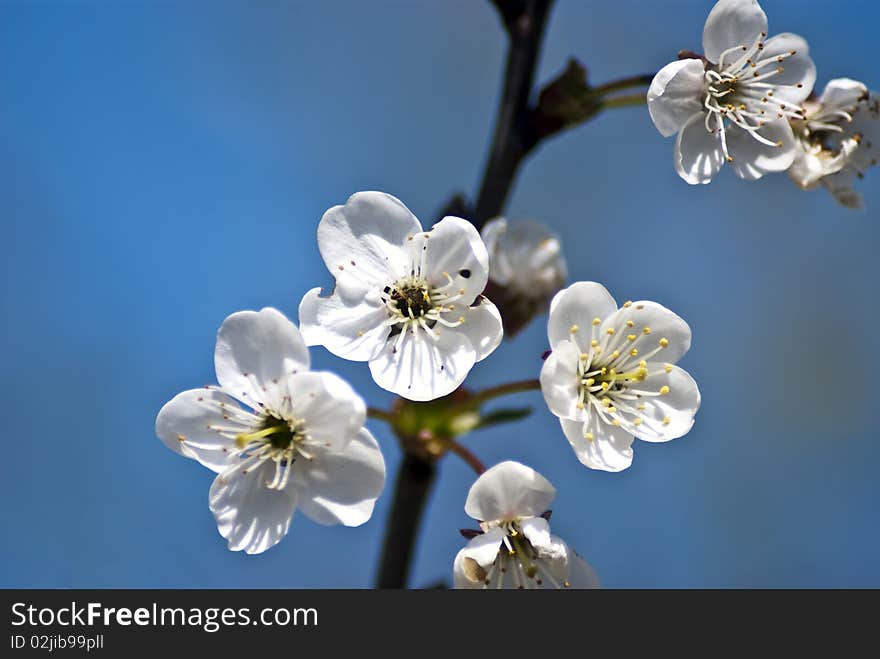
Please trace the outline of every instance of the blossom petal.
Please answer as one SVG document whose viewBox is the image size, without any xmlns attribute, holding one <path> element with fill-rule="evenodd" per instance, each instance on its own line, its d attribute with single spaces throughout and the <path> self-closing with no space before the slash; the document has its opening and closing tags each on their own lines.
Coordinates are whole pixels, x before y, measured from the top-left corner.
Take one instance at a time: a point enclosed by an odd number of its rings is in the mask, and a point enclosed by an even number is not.
<svg viewBox="0 0 880 659">
<path fill-rule="evenodd" d="M 731 125 L 727 130 L 727 144 L 732 160 L 730 164 L 737 175 L 746 180 L 755 180 L 767 173 L 786 171 L 791 165 L 797 154 L 794 136 L 788 121 L 780 120 L 767 123 L 760 131 L 761 137 L 774 143 L 770 145 L 759 142 L 746 131 Z"/>
<path fill-rule="evenodd" d="M 489 254 L 490 266 L 489 279 L 500 286 L 509 286 L 521 297 L 543 301 L 561 288 L 567 276 L 567 268 L 559 237 L 545 226 L 535 221 L 521 221 L 508 224 L 504 218 L 497 218 L 486 223 L 481 233 Z"/>
<path fill-rule="evenodd" d="M 617 310 L 617 305 L 610 293 L 600 284 L 593 282 L 576 282 L 555 295 L 551 302 L 548 326 L 548 338 L 552 349 L 562 340 L 573 340 L 581 349 L 589 347 L 589 336 L 592 320 L 597 317 L 603 319 Z"/>
<path fill-rule="evenodd" d="M 368 361 L 380 352 L 391 329 L 386 323 L 389 316 L 388 311 L 377 292 L 357 284 L 338 283 L 330 297 L 320 297 L 321 289 L 315 288 L 306 293 L 300 304 L 299 315 L 302 336 L 307 345 L 322 345 L 336 356 L 355 361 Z"/>
<path fill-rule="evenodd" d="M 410 400 L 419 401 L 432 400 L 451 393 L 462 383 L 475 362 L 475 350 L 467 334 L 437 325 L 434 329 L 435 339 L 429 338 L 422 329 L 408 330 L 401 341 L 398 336 L 391 336 L 377 357 L 369 362 L 370 371 L 377 385 Z"/>
<path fill-rule="evenodd" d="M 844 78 L 839 78 L 828 81 L 819 100 L 820 105 L 825 109 L 831 108 L 844 110 L 853 108 L 868 95 L 868 90 L 864 83 L 852 79 Z"/>
<path fill-rule="evenodd" d="M 855 140 L 858 147 L 852 149 L 848 157 L 848 166 L 855 170 L 855 174 L 861 178 L 869 168 L 875 166 L 880 158 L 880 95 L 874 92 L 870 92 L 869 96 L 857 105 L 853 113 L 853 121 L 845 129 L 846 137 L 843 142 Z"/>
<path fill-rule="evenodd" d="M 701 397 L 697 384 L 687 372 L 674 365 L 648 362 L 649 375 L 635 387 L 638 391 L 648 392 L 653 395 L 644 395 L 638 401 L 642 407 L 637 411 L 620 410 L 619 414 L 626 423 L 627 429 L 633 432 L 641 440 L 653 442 L 665 442 L 685 435 L 693 425 L 695 415 L 700 407 Z M 640 420 L 638 427 L 632 424 L 637 416 Z M 668 393 L 656 396 L 662 389 Z"/>
<path fill-rule="evenodd" d="M 480 521 L 503 520 L 511 520 L 523 517 L 533 517 L 538 516 L 547 510 L 556 493 L 555 488 L 540 474 L 527 466 L 511 461 L 505 461 L 492 467 L 482 474 L 471 487 L 465 505 L 465 512 L 471 517 Z"/>
<path fill-rule="evenodd" d="M 313 442 L 335 451 L 342 450 L 364 424 L 366 417 L 366 406 L 363 400 L 346 381 L 332 373 L 326 372 L 307 372 L 290 375 L 286 382 L 288 395 L 289 415 L 285 414 L 286 418 L 302 420 L 309 443 Z"/>
<path fill-rule="evenodd" d="M 580 351 L 574 343 L 566 339 L 556 344 L 551 353 L 544 362 L 540 375 L 541 389 L 546 403 L 553 414 L 562 418 L 580 419 L 584 417 L 585 412 L 577 407 L 579 398 L 580 380 L 578 373 L 578 364 L 580 357 Z"/>
<path fill-rule="evenodd" d="M 541 517 L 533 517 L 520 520 L 519 526 L 525 537 L 543 558 L 564 558 L 564 552 L 560 554 L 560 548 L 559 544 L 554 542 L 556 538 L 551 535 L 548 521 Z"/>
<path fill-rule="evenodd" d="M 592 567 L 578 554 L 573 550 L 569 548 L 569 575 L 568 577 L 569 587 L 573 589 L 597 589 L 601 587 L 598 577 Z"/>
<path fill-rule="evenodd" d="M 613 472 L 622 471 L 631 465 L 633 457 L 632 445 L 633 435 L 622 428 L 603 422 L 594 411 L 587 422 L 560 419 L 562 430 L 580 462 L 591 469 Z"/>
<path fill-rule="evenodd" d="M 720 0 L 712 9 L 705 23 L 702 42 L 704 54 L 709 61 L 718 64 L 721 55 L 724 51 L 739 46 L 751 47 L 761 34 L 767 32 L 767 17 L 756 0 Z M 724 59 L 729 62 L 729 57 Z"/>
<path fill-rule="evenodd" d="M 503 328 L 501 316 L 496 306 L 485 297 L 481 297 L 478 305 L 465 308 L 459 308 L 465 320 L 460 327 L 450 329 L 466 335 L 476 352 L 475 362 L 479 362 L 493 352 L 501 342 L 503 335 Z"/>
<path fill-rule="evenodd" d="M 209 501 L 211 510 L 215 517 L 220 534 L 228 541 L 230 551 L 244 550 L 247 554 L 259 554 L 275 545 L 287 534 L 296 505 L 296 491 L 290 486 L 281 491 L 269 489 L 264 484 L 272 479 L 275 467 L 274 462 L 270 461 L 251 471 L 232 468 L 216 477 L 210 489 Z"/>
<path fill-rule="evenodd" d="M 856 178 L 856 173 L 850 169 L 846 169 L 842 171 L 823 178 L 821 182 L 842 206 L 852 209 L 859 210 L 864 210 L 864 205 L 862 194 L 854 190 L 854 185 Z"/>
<path fill-rule="evenodd" d="M 705 66 L 701 59 L 684 59 L 672 62 L 661 69 L 653 79 L 647 94 L 647 105 L 652 120 L 658 131 L 665 137 L 672 136 L 682 128 L 688 120 L 702 109 L 701 96 L 703 92 L 703 81 Z"/>
<path fill-rule="evenodd" d="M 603 355 L 616 349 L 629 358 L 622 359 L 620 363 L 630 362 L 635 364 L 656 354 L 655 359 L 674 363 L 689 350 L 691 343 L 691 331 L 689 325 L 679 316 L 662 305 L 652 301 L 640 300 L 628 304 L 604 320 L 600 328 L 600 336 L 608 337 L 608 330 L 614 331 L 603 348 Z M 621 373 L 622 367 L 616 367 Z"/>
<path fill-rule="evenodd" d="M 292 373 L 308 370 L 310 361 L 307 348 L 296 326 L 275 308 L 265 308 L 260 311 L 243 311 L 234 313 L 225 320 L 218 333 L 215 351 L 215 368 L 218 381 L 225 390 L 255 408 L 263 403 L 272 408 L 277 407 L 283 394 L 279 393 L 278 384 L 281 379 Z"/>
<path fill-rule="evenodd" d="M 367 286 L 379 288 L 408 274 L 411 264 L 408 244 L 413 237 L 423 231 L 419 221 L 399 199 L 382 192 L 369 191 L 353 194 L 344 205 L 335 206 L 326 211 L 319 224 L 317 232 L 318 247 L 325 264 L 337 281 L 353 279 Z"/>
<path fill-rule="evenodd" d="M 791 166 L 787 171 L 790 178 L 801 188 L 806 190 L 816 188 L 822 178 L 838 172 L 846 165 L 847 155 L 843 151 L 835 156 L 823 151 L 807 151 L 803 144 L 799 142 L 796 156 Z"/>
<path fill-rule="evenodd" d="M 230 447 L 234 447 L 235 434 L 250 432 L 260 424 L 260 418 L 241 408 L 236 400 L 218 389 L 208 387 L 181 392 L 162 407 L 156 419 L 156 434 L 169 449 L 194 460 L 218 473 L 225 470 Z M 219 432 L 217 428 L 223 428 L 224 432 Z"/>
<path fill-rule="evenodd" d="M 689 119 L 678 133 L 676 140 L 674 152 L 674 165 L 676 171 L 683 180 L 692 185 L 709 183 L 718 172 L 724 161 L 720 132 L 707 132 L 705 125 L 705 112 L 700 112 L 695 114 Z"/>
<path fill-rule="evenodd" d="M 317 453 L 312 461 L 298 460 L 294 467 L 292 482 L 298 493 L 298 504 L 303 514 L 319 524 L 327 525 L 340 524 L 347 526 L 359 526 L 371 518 L 376 500 L 384 488 L 386 470 L 384 460 L 377 441 L 366 428 L 361 428 L 341 451 L 329 451 Z"/>
<path fill-rule="evenodd" d="M 465 548 L 460 550 L 454 559 L 453 570 L 454 587 L 467 589 L 484 588 L 486 572 L 496 559 L 505 533 L 496 527 L 471 539 Z"/>
<path fill-rule="evenodd" d="M 800 104 L 811 94 L 816 78 L 816 67 L 809 54 L 809 48 L 806 40 L 798 35 L 790 33 L 782 33 L 772 37 L 764 42 L 764 48 L 759 55 L 760 59 L 784 57 L 777 65 L 781 72 L 774 73 L 767 78 L 769 83 L 778 86 L 774 91 L 775 98 L 794 104 Z"/>
<path fill-rule="evenodd" d="M 422 272 L 433 289 L 439 288 L 451 295 L 461 296 L 458 304 L 471 305 L 487 286 L 489 268 L 489 259 L 487 250 L 478 231 L 470 222 L 457 217 L 447 216 L 434 225 L 415 246 L 425 251 Z"/>
</svg>

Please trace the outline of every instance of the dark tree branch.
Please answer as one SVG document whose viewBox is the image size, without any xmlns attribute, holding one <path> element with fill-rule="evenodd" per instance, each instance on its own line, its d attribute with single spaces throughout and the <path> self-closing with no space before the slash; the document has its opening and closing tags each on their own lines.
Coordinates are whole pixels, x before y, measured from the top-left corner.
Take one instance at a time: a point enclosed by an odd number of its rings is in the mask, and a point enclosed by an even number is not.
<svg viewBox="0 0 880 659">
<path fill-rule="evenodd" d="M 509 37 L 509 45 L 502 94 L 489 158 L 471 220 L 479 230 L 488 219 L 502 212 L 522 159 L 536 144 L 529 105 L 541 43 L 552 0 L 492 0 L 500 13 Z"/>
<path fill-rule="evenodd" d="M 402 588 L 406 587 L 410 564 L 420 524 L 420 519 L 436 473 L 436 464 L 409 454 L 404 454 L 398 473 L 392 507 L 388 520 L 377 582 L 377 588 Z"/>
<path fill-rule="evenodd" d="M 469 210 L 463 198 L 454 197 L 440 213 L 459 215 L 471 220 L 478 230 L 489 219 L 502 211 L 522 159 L 537 143 L 529 106 L 538 58 L 545 26 L 553 0 L 491 0 L 499 12 L 509 37 L 509 44 L 503 88 L 492 146 L 475 208 Z M 425 457 L 405 453 L 398 474 L 384 542 L 377 584 L 378 588 L 402 588 L 406 586 L 413 549 L 418 534 L 420 518 L 436 473 L 436 464 Z"/>
</svg>

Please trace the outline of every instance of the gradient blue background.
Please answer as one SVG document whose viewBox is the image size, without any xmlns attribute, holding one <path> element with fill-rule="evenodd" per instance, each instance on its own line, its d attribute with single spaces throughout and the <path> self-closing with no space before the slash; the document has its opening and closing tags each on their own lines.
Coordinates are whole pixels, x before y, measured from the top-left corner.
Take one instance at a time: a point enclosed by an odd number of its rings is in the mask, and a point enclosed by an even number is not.
<svg viewBox="0 0 880 659">
<path fill-rule="evenodd" d="M 170 452 L 153 435 L 155 413 L 179 390 L 211 382 L 214 333 L 229 312 L 272 305 L 295 317 L 299 299 L 308 288 L 331 283 L 314 243 L 321 212 L 359 190 L 380 189 L 400 197 L 427 225 L 452 191 L 474 192 L 491 132 L 505 46 L 504 34 L 488 2 L 349 2 L 3 3 L 0 10 L 0 210 L 3 240 L 0 338 L 6 445 L 0 473 L 0 586 L 63 587 L 366 587 L 371 584 L 400 452 L 385 426 L 371 422 L 389 466 L 389 485 L 370 522 L 356 529 L 321 527 L 298 515 L 283 543 L 257 558 L 227 551 L 206 505 L 211 472 Z M 506 400 L 536 406 L 528 421 L 474 434 L 464 441 L 489 463 L 516 458 L 543 472 L 558 488 L 552 527 L 590 560 L 609 587 L 880 586 L 877 401 L 880 312 L 876 290 L 880 171 L 863 180 L 868 212 L 842 210 L 824 191 L 800 192 L 782 175 L 747 184 L 726 170 L 709 187 L 689 188 L 672 171 L 672 141 L 660 137 L 643 107 L 616 110 L 545 145 L 522 170 L 508 215 L 541 219 L 563 234 L 572 280 L 601 280 L 618 299 L 655 299 L 681 314 L 693 327 L 693 347 L 681 363 L 699 381 L 704 401 L 692 433 L 665 446 L 636 442 L 633 468 L 619 475 L 590 471 L 579 464 L 537 392 Z M 538 78 L 546 82 L 572 55 L 585 62 L 596 82 L 659 68 L 684 48 L 697 49 L 710 2 L 559 1 L 550 22 Z M 870 0 L 844 3 L 764 0 L 771 32 L 792 31 L 807 37 L 819 69 L 819 84 L 847 75 L 880 87 L 876 34 L 880 5 Z M 473 474 L 453 457 L 444 461 L 417 550 L 412 585 L 450 580 L 452 558 L 464 542 L 456 530 L 472 524 L 462 507 Z M 472 371 L 474 387 L 537 376 L 546 342 L 542 318 Z M 373 384 L 366 367 L 313 349 L 313 365 L 345 375 L 372 405 L 391 399 Z"/>
</svg>

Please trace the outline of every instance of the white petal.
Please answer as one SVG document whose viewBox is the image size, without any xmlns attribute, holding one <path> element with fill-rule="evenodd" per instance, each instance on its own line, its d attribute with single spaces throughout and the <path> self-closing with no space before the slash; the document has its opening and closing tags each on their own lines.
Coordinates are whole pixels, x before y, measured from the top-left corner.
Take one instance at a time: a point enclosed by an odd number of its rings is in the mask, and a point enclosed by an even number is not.
<svg viewBox="0 0 880 659">
<path fill-rule="evenodd" d="M 390 337 L 380 354 L 368 363 L 376 385 L 410 400 L 419 401 L 432 400 L 451 393 L 462 383 L 475 362 L 476 355 L 472 343 L 464 333 L 437 325 L 434 329 L 437 339 L 432 339 L 420 329 L 414 334 L 409 330 L 398 348 L 398 336 Z"/>
<path fill-rule="evenodd" d="M 237 401 L 216 388 L 206 388 L 183 391 L 163 406 L 156 419 L 156 434 L 167 447 L 180 454 L 196 460 L 210 469 L 219 473 L 225 469 L 229 451 L 234 445 L 235 434 L 251 432 L 260 425 L 260 418 L 241 408 Z M 224 429 L 224 434 L 218 433 L 218 428 Z"/>
<path fill-rule="evenodd" d="M 848 125 L 844 126 L 846 137 L 844 141 L 858 138 L 858 146 L 848 154 L 848 165 L 855 170 L 856 175 L 864 175 L 867 170 L 876 165 L 880 157 L 880 95 L 872 91 L 868 97 L 857 105 L 853 115 L 853 121 Z"/>
<path fill-rule="evenodd" d="M 523 517 L 533 517 L 538 516 L 547 510 L 556 493 L 555 488 L 541 475 L 529 467 L 513 461 L 506 461 L 492 467 L 482 474 L 471 487 L 465 505 L 465 512 L 471 517 L 480 521 L 503 520 L 511 520 Z"/>
<path fill-rule="evenodd" d="M 481 233 L 489 254 L 490 271 L 489 276 L 491 281 L 501 286 L 509 286 L 519 296 L 542 301 L 559 290 L 568 275 L 559 237 L 542 224 L 532 221 L 520 221 L 509 225 L 503 217 L 487 222 Z"/>
<path fill-rule="evenodd" d="M 279 394 L 278 384 L 281 379 L 292 373 L 309 370 L 309 353 L 297 327 L 277 310 L 272 308 L 265 308 L 260 311 L 243 311 L 232 314 L 223 323 L 218 333 L 215 351 L 215 368 L 218 381 L 225 390 L 255 408 L 262 402 L 272 408 L 277 407 L 283 394 Z"/>
<path fill-rule="evenodd" d="M 709 183 L 718 172 L 724 161 L 720 133 L 707 131 L 705 127 L 705 112 L 700 112 L 693 115 L 685 124 L 679 132 L 676 141 L 674 152 L 674 165 L 676 171 L 683 180 L 692 185 Z"/>
<path fill-rule="evenodd" d="M 507 232 L 508 226 L 506 218 L 500 217 L 487 221 L 481 231 L 481 237 L 487 249 L 489 257 L 489 278 L 494 282 L 503 286 L 508 285 L 515 275 L 514 271 L 500 246 L 502 240 Z"/>
<path fill-rule="evenodd" d="M 358 526 L 370 519 L 376 500 L 383 490 L 385 479 L 385 464 L 378 443 L 366 428 L 361 428 L 341 451 L 316 452 L 313 460 L 298 459 L 294 466 L 292 480 L 298 494 L 298 504 L 303 514 L 319 524 L 332 525 Z"/>
<path fill-rule="evenodd" d="M 598 577 L 591 566 L 573 550 L 569 549 L 569 555 L 568 559 L 569 567 L 569 572 L 568 581 L 571 589 L 596 589 L 601 587 Z"/>
<path fill-rule="evenodd" d="M 299 315 L 302 335 L 307 345 L 322 345 L 328 350 L 339 357 L 355 361 L 367 361 L 375 356 L 381 350 L 390 331 L 390 327 L 385 322 L 389 316 L 388 310 L 375 290 L 356 285 L 338 283 L 330 297 L 320 297 L 321 289 L 315 288 L 306 293 L 300 304 Z"/>
<path fill-rule="evenodd" d="M 712 62 L 717 64 L 721 55 L 724 51 L 737 46 L 751 46 L 761 34 L 767 32 L 767 18 L 756 0 L 720 0 L 711 10 L 704 27 L 702 44 L 705 56 Z M 730 56 L 725 58 L 725 63 L 731 62 Z"/>
<path fill-rule="evenodd" d="M 249 554 L 258 554 L 277 544 L 287 533 L 296 505 L 296 491 L 290 487 L 280 491 L 267 489 L 264 484 L 273 477 L 275 465 L 270 461 L 258 468 L 243 474 L 241 469 L 218 475 L 210 488 L 210 508 L 215 517 L 220 534 L 228 540 L 228 548 L 233 551 L 243 550 Z"/>
<path fill-rule="evenodd" d="M 564 555 L 559 555 L 559 545 L 553 542 L 554 538 L 551 534 L 549 524 L 546 519 L 539 517 L 532 517 L 520 520 L 519 526 L 525 537 L 541 556 L 547 558 L 564 558 Z"/>
<path fill-rule="evenodd" d="M 470 589 L 485 587 L 485 574 L 497 557 L 504 534 L 502 530 L 496 527 L 471 539 L 466 547 L 459 551 L 455 558 L 453 567 L 454 587 Z"/>
<path fill-rule="evenodd" d="M 423 274 L 432 288 L 445 287 L 445 292 L 462 296 L 458 304 L 471 305 L 483 291 L 488 281 L 489 263 L 486 247 L 475 227 L 469 222 L 460 218 L 449 216 L 445 217 L 424 234 L 424 239 L 413 242 L 425 250 Z M 452 284 L 447 277 L 447 273 L 452 279 Z"/>
<path fill-rule="evenodd" d="M 747 180 L 755 180 L 767 173 L 786 171 L 791 165 L 797 153 L 797 148 L 791 127 L 786 119 L 766 123 L 760 131 L 762 137 L 775 143 L 771 146 L 758 142 L 746 131 L 731 125 L 727 130 L 727 141 L 729 153 L 733 159 L 730 164 L 738 176 Z"/>
<path fill-rule="evenodd" d="M 562 340 L 574 340 L 580 348 L 589 347 L 589 336 L 592 320 L 597 317 L 603 319 L 617 310 L 617 305 L 610 293 L 600 284 L 593 282 L 576 282 L 555 295 L 551 302 L 548 324 L 548 338 L 552 349 Z"/>
<path fill-rule="evenodd" d="M 540 375 L 540 384 L 545 401 L 552 413 L 558 417 L 575 419 L 583 417 L 584 411 L 577 409 L 580 381 L 577 370 L 580 354 L 578 347 L 572 341 L 564 340 L 556 344 L 551 353 L 544 362 Z"/>
<path fill-rule="evenodd" d="M 819 100 L 820 104 L 823 109 L 833 108 L 846 110 L 847 108 L 851 109 L 857 105 L 860 100 L 867 96 L 868 92 L 867 87 L 862 83 L 858 81 L 846 78 L 837 78 L 828 82 Z"/>
<path fill-rule="evenodd" d="M 842 206 L 857 210 L 864 210 L 863 196 L 854 190 L 854 185 L 856 178 L 855 172 L 851 170 L 847 169 L 822 179 L 822 183 Z"/>
<path fill-rule="evenodd" d="M 701 96 L 705 90 L 703 80 L 705 69 L 703 61 L 698 59 L 685 59 L 672 62 L 663 67 L 653 79 L 647 94 L 647 104 L 650 115 L 657 129 L 666 138 L 678 132 L 693 115 L 701 111 L 702 105 Z"/>
<path fill-rule="evenodd" d="M 639 426 L 628 426 L 640 440 L 654 442 L 665 442 L 682 436 L 690 430 L 694 422 L 694 417 L 700 407 L 701 397 L 697 384 L 687 372 L 676 366 L 649 362 L 648 367 L 649 375 L 645 380 L 633 386 L 639 390 L 654 393 L 659 392 L 664 386 L 668 388 L 668 394 L 657 396 L 644 396 L 637 402 L 644 407 L 635 414 L 622 410 L 620 414 L 623 419 L 633 420 L 637 416 L 642 420 Z"/>
<path fill-rule="evenodd" d="M 691 343 L 691 330 L 687 323 L 680 317 L 670 310 L 655 302 L 642 300 L 633 302 L 628 306 L 623 307 L 614 314 L 605 319 L 600 328 L 600 335 L 607 336 L 606 330 L 614 329 L 615 333 L 605 349 L 606 353 L 616 348 L 624 355 L 634 349 L 638 353 L 629 357 L 626 361 L 634 365 L 643 359 L 650 359 L 649 353 L 656 352 L 654 359 L 674 363 L 689 350 Z M 627 340 L 631 336 L 635 336 L 634 341 Z M 627 321 L 632 321 L 632 327 L 628 326 Z"/>
<path fill-rule="evenodd" d="M 381 287 L 402 277 L 408 272 L 410 265 L 408 244 L 413 237 L 423 230 L 416 218 L 400 200 L 386 193 L 370 191 L 356 193 L 349 198 L 345 205 L 332 207 L 324 214 L 318 226 L 317 235 L 319 249 L 326 266 L 337 280 L 353 279 L 365 285 Z"/>
<path fill-rule="evenodd" d="M 822 178 L 837 172 L 845 166 L 847 159 L 846 154 L 841 152 L 835 156 L 826 151 L 813 152 L 805 150 L 803 143 L 798 142 L 797 154 L 791 166 L 787 171 L 790 178 L 801 188 L 807 190 L 818 186 Z"/>
<path fill-rule="evenodd" d="M 777 66 L 783 69 L 781 73 L 776 73 L 767 79 L 768 83 L 780 86 L 773 91 L 777 99 L 796 104 L 802 103 L 811 93 L 816 79 L 816 67 L 809 55 L 808 42 L 798 35 L 789 33 L 781 33 L 765 41 L 765 46 L 758 56 L 761 60 L 781 56 L 786 56 Z M 796 55 L 789 55 L 793 50 Z"/>
<path fill-rule="evenodd" d="M 366 406 L 362 398 L 342 379 L 334 374 L 326 372 L 306 372 L 289 376 L 286 382 L 291 415 L 298 420 L 302 420 L 309 442 L 315 442 L 326 448 L 336 451 L 343 449 L 363 425 L 366 419 Z"/>
<path fill-rule="evenodd" d="M 602 421 L 594 411 L 585 426 L 584 422 L 565 419 L 560 419 L 562 430 L 580 462 L 591 469 L 613 472 L 622 471 L 631 465 L 633 457 L 632 447 L 633 435 L 620 428 Z M 587 433 L 592 434 L 592 439 L 588 438 Z"/>
<path fill-rule="evenodd" d="M 450 328 L 449 331 L 459 332 L 465 335 L 471 343 L 476 353 L 475 362 L 481 361 L 494 351 L 501 342 L 503 335 L 502 319 L 496 306 L 486 298 L 482 297 L 476 306 L 468 307 L 457 307 L 457 311 L 461 311 L 465 321 L 458 328 Z"/>
</svg>

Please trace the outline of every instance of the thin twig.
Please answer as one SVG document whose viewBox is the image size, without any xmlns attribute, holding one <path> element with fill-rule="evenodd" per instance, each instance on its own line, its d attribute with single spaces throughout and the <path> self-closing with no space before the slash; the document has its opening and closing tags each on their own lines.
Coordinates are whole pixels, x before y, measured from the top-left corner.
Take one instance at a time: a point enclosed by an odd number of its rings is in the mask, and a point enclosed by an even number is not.
<svg viewBox="0 0 880 659">
<path fill-rule="evenodd" d="M 656 74 L 642 74 L 628 77 L 613 81 L 591 88 L 591 92 L 601 96 L 611 92 L 637 87 L 650 85 Z"/>
<path fill-rule="evenodd" d="M 486 471 L 485 465 L 482 462 L 475 454 L 466 447 L 453 439 L 447 441 L 447 448 L 459 457 L 465 462 L 479 475 Z"/>
<path fill-rule="evenodd" d="M 367 417 L 383 421 L 389 424 L 393 424 L 395 419 L 394 415 L 388 411 L 372 407 L 367 407 Z"/>
<path fill-rule="evenodd" d="M 487 388 L 477 393 L 466 401 L 468 405 L 478 405 L 489 400 L 505 395 L 526 391 L 540 389 L 540 381 L 536 379 L 523 380 Z"/>
<path fill-rule="evenodd" d="M 602 108 L 609 108 L 625 107 L 643 105 L 647 102 L 645 93 L 643 93 L 641 94 L 624 95 L 610 98 L 606 98 L 602 100 Z"/>
</svg>

